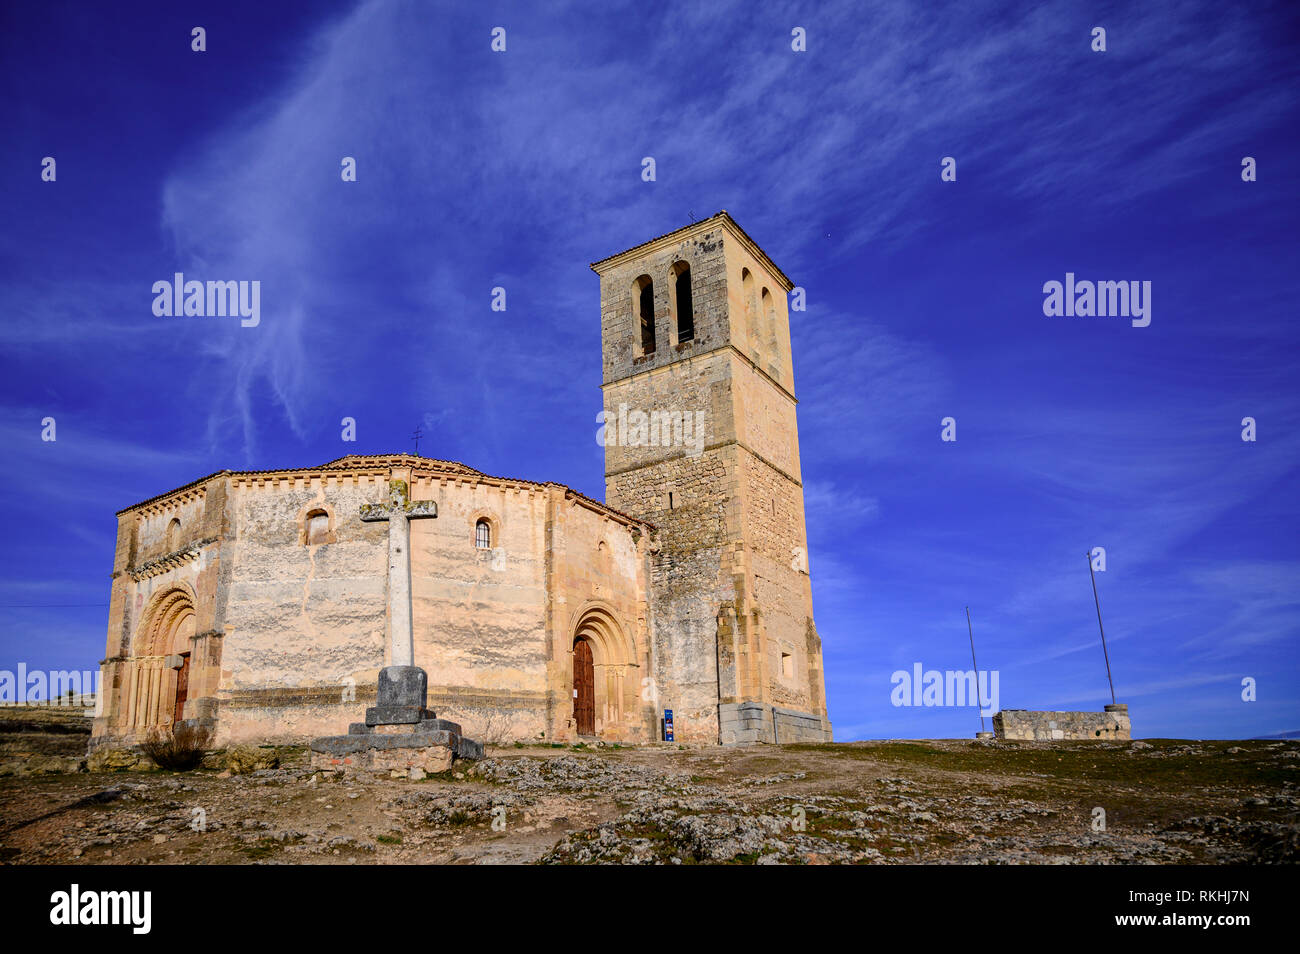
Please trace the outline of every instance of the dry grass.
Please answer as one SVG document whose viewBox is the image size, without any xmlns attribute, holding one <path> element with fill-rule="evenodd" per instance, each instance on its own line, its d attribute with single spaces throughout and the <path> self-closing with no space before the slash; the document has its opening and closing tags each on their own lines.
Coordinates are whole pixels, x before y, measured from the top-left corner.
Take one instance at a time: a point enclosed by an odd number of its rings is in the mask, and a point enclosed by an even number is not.
<svg viewBox="0 0 1300 954">
<path fill-rule="evenodd" d="M 191 723 L 183 723 L 166 731 L 154 730 L 141 744 L 141 749 L 159 768 L 177 771 L 184 771 L 196 768 L 201 762 L 206 752 L 210 736 L 208 730 Z"/>
</svg>

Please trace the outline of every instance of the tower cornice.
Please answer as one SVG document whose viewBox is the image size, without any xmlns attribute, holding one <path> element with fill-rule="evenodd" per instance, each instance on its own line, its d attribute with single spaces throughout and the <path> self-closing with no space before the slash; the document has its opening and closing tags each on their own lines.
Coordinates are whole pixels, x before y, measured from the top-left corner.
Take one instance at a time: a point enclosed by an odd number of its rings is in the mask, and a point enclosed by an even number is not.
<svg viewBox="0 0 1300 954">
<path fill-rule="evenodd" d="M 601 275 L 634 259 L 646 256 L 721 225 L 734 238 L 781 283 L 785 292 L 792 291 L 794 284 L 763 250 L 724 209 L 711 217 L 691 224 L 590 264 L 593 271 Z"/>
</svg>

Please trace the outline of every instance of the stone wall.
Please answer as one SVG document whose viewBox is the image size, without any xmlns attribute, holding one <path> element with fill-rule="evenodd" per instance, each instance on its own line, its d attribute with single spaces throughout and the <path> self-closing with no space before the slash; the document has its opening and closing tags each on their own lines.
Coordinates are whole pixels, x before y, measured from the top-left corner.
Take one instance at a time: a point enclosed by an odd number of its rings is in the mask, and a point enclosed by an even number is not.
<svg viewBox="0 0 1300 954">
<path fill-rule="evenodd" d="M 438 503 L 438 518 L 412 522 L 412 591 L 415 664 L 427 671 L 431 706 L 439 716 L 462 724 L 467 736 L 478 740 L 539 739 L 550 731 L 547 714 L 547 563 L 546 530 L 549 496 L 545 487 L 488 483 L 469 478 L 414 479 L 412 499 L 432 499 Z M 475 528 L 479 519 L 487 519 L 491 528 L 491 547 L 482 550 L 476 546 Z"/>
<path fill-rule="evenodd" d="M 222 475 L 200 489 L 179 491 L 121 514 L 105 668 L 106 711 L 96 722 L 96 744 L 129 743 L 170 724 L 178 676 L 166 654 L 193 649 L 186 717 L 215 727 L 215 743 L 299 741 L 343 731 L 374 703 L 378 670 L 389 664 L 387 523 L 359 520 L 360 506 L 384 500 L 390 478 L 408 481 L 412 499 L 436 501 L 439 516 L 412 521 L 410 539 L 415 663 L 428 673 L 430 707 L 488 741 L 573 738 L 573 642 L 581 626 L 595 648 L 598 735 L 616 741 L 646 741 L 658 737 L 655 699 L 641 694 L 652 667 L 650 652 L 648 528 L 561 486 L 491 478 L 458 465 L 414 467 L 363 464 L 351 469 Z M 130 716 L 138 685 L 143 685 L 148 725 Z M 327 533 L 311 538 L 307 518 L 318 511 L 327 517 Z M 474 529 L 481 518 L 491 525 L 490 547 L 478 548 Z M 187 623 L 169 628 L 157 624 L 161 604 Z M 175 515 L 181 514 L 182 534 L 162 543 Z M 145 644 L 152 638 L 168 644 L 151 655 Z"/>
<path fill-rule="evenodd" d="M 769 743 L 782 744 L 798 743 L 815 744 L 832 741 L 832 730 L 828 721 L 816 715 L 753 702 L 721 704 L 719 714 L 721 744 Z"/>
<path fill-rule="evenodd" d="M 606 434 L 606 500 L 611 506 L 656 525 L 650 573 L 653 614 L 656 709 L 673 709 L 676 739 L 691 742 L 717 741 L 718 664 L 716 642 L 720 607 L 734 598 L 730 567 L 731 524 L 739 521 L 729 358 L 725 346 L 729 338 L 723 231 L 707 230 L 632 261 L 601 276 L 601 306 Z M 635 434 L 610 433 L 610 424 L 633 412 L 688 415 L 693 427 L 702 422 L 702 432 L 691 431 L 692 442 L 664 443 L 651 434 L 649 443 L 637 443 Z M 681 261 L 690 264 L 695 335 L 690 342 L 672 342 L 675 323 L 669 291 L 673 266 Z M 643 274 L 654 280 L 657 349 L 652 355 L 640 354 L 633 293 L 634 283 Z"/>
<path fill-rule="evenodd" d="M 551 507 L 546 525 L 551 568 L 549 585 L 552 647 L 548 684 L 553 705 L 550 738 L 577 739 L 577 727 L 573 720 L 573 656 L 575 637 L 588 639 L 593 651 L 596 696 L 595 731 L 603 739 L 644 743 L 658 738 L 651 615 L 649 611 L 649 535 L 647 526 L 620 517 L 565 489 L 551 484 Z"/>
<path fill-rule="evenodd" d="M 657 527 L 650 579 L 661 706 L 674 709 L 677 737 L 687 741 L 714 741 L 722 736 L 718 705 L 751 702 L 803 711 L 826 724 L 820 640 L 813 625 L 785 293 L 789 283 L 728 218 L 723 215 L 592 266 L 600 274 L 606 439 L 606 498 L 610 504 Z M 622 421 L 632 411 L 673 415 L 704 411 L 707 421 L 703 440 L 694 448 L 653 443 L 632 446 L 608 432 L 612 421 Z M 681 262 L 689 263 L 693 286 L 695 341 L 675 342 L 675 299 L 660 294 Z M 656 352 L 641 354 L 634 289 L 646 274 L 655 282 Z"/>
<path fill-rule="evenodd" d="M 1011 740 L 1130 740 L 1131 726 L 1126 704 L 1106 705 L 1104 712 L 1069 712 L 1014 710 L 1001 710 L 993 716 L 994 733 L 997 738 Z"/>
<path fill-rule="evenodd" d="M 218 743 L 306 739 L 339 731 L 351 721 L 359 721 L 386 659 L 386 624 L 387 524 L 360 521 L 359 506 L 385 498 L 388 473 L 367 474 L 293 475 L 281 479 L 235 478 L 232 483 L 230 510 L 234 534 L 220 686 L 216 694 L 219 713 Z M 308 543 L 305 538 L 306 515 L 321 509 L 328 515 L 330 531 L 324 543 Z"/>
<path fill-rule="evenodd" d="M 93 726 L 95 744 L 126 742 L 172 723 L 177 672 L 167 665 L 179 654 L 189 654 L 190 701 L 184 706 L 183 718 L 214 721 L 213 697 L 220 675 L 225 584 L 229 569 L 228 530 L 226 519 L 227 481 L 217 474 L 119 516 L 113 568 L 105 656 L 101 663 L 101 702 Z"/>
</svg>

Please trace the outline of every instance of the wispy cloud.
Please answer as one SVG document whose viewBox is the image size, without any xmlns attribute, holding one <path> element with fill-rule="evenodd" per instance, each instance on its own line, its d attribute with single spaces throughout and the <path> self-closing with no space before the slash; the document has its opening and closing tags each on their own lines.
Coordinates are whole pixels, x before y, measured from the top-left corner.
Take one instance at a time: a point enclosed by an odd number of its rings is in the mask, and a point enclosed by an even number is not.
<svg viewBox="0 0 1300 954">
<path fill-rule="evenodd" d="M 940 156 L 957 155 L 966 175 L 994 178 L 982 188 L 1037 197 L 1059 197 L 1083 162 L 1096 172 L 1124 167 L 1126 188 L 1097 197 L 1105 203 L 1131 201 L 1138 190 L 1168 188 L 1170 168 L 1193 175 L 1205 138 L 1223 137 L 1225 117 L 1200 110 L 1207 86 L 1186 83 L 1188 71 L 1231 88 L 1235 71 L 1252 53 L 1241 39 L 1196 45 L 1168 35 L 1168 18 L 1154 11 L 1128 14 L 1111 28 L 1112 50 L 1078 91 L 1092 107 L 1142 97 L 1132 108 L 1061 115 L 1039 95 L 1041 83 L 1076 84 L 1089 52 L 1087 28 L 1062 4 L 1039 5 L 994 23 L 976 8 L 951 7 L 942 17 L 899 3 L 826 5 L 813 13 L 794 7 L 753 20 L 742 3 L 684 8 L 676 29 L 649 31 L 634 44 L 598 43 L 576 58 L 571 43 L 591 11 L 574 5 L 518 21 L 506 55 L 464 61 L 429 55 L 435 27 L 412 3 L 372 0 L 325 26 L 302 48 L 296 75 L 213 133 L 163 189 L 163 221 L 181 261 L 207 273 L 263 279 L 268 320 L 254 333 L 226 337 L 217 347 L 247 450 L 257 441 L 254 393 L 262 380 L 299 437 L 311 430 L 303 410 L 321 398 L 339 348 L 368 348 L 367 331 L 382 336 L 417 319 L 417 311 L 377 316 L 369 304 L 376 283 L 416 288 L 454 248 L 473 241 L 487 258 L 516 254 L 499 230 L 509 221 L 526 221 L 558 259 L 594 257 L 643 237 L 668 193 L 684 207 L 664 228 L 678 225 L 691 205 L 700 216 L 735 198 L 763 235 L 786 228 L 795 241 L 783 247 L 787 268 L 796 272 L 827 252 L 821 231 L 836 222 L 832 255 L 842 259 L 883 238 L 894 243 L 931 225 L 917 200 L 935 189 Z M 858 348 L 896 375 L 867 379 L 879 391 L 916 381 L 914 344 L 879 336 Z M 546 280 L 556 260 L 516 259 L 515 280 L 576 301 L 583 276 Z M 379 275 L 356 274 L 348 260 L 382 232 L 404 237 L 397 255 Z M 487 291 L 459 273 L 438 303 L 478 311 Z M 1223 14 L 1181 32 L 1191 35 L 1239 36 L 1242 17 Z M 1260 120 L 1285 107 L 1279 92 L 1252 90 L 1241 104 Z M 398 185 L 404 198 L 399 218 L 365 201 L 368 189 Z M 720 67 L 699 84 L 680 83 L 682 64 L 713 57 Z M 814 52 L 798 56 L 789 50 L 789 24 L 805 24 Z M 652 192 L 638 180 L 641 155 L 655 155 L 661 175 Z M 324 331 L 327 320 L 362 316 L 352 341 Z M 359 159 L 359 183 L 342 185 L 337 169 L 344 154 Z M 1158 109 L 1172 135 L 1150 128 L 1146 105 Z M 561 334 L 567 323 L 551 312 L 537 319 Z M 213 438 L 226 430 L 227 417 L 217 414 L 209 424 Z M 471 322 L 461 322 L 459 333 L 479 343 Z M 546 358 L 553 334 L 534 342 Z M 818 89 L 815 104 L 794 90 Z M 615 86 L 618 97 L 590 95 Z"/>
</svg>

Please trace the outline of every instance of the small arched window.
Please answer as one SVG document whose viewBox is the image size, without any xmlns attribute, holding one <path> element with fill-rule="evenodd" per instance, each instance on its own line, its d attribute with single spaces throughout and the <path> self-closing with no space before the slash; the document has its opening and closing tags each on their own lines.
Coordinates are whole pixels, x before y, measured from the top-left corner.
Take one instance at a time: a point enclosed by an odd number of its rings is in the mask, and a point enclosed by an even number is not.
<svg viewBox="0 0 1300 954">
<path fill-rule="evenodd" d="M 642 355 L 654 354 L 656 348 L 654 314 L 654 299 L 653 282 L 649 275 L 642 275 L 634 283 L 633 289 L 634 305 L 639 331 L 640 350 Z"/>
<path fill-rule="evenodd" d="M 326 511 L 317 509 L 308 513 L 305 520 L 305 540 L 307 545 L 318 545 L 328 542 L 329 528 L 329 516 Z"/>
<path fill-rule="evenodd" d="M 746 267 L 742 272 L 742 305 L 744 312 L 744 333 L 751 347 L 756 343 L 758 338 L 756 309 L 757 305 L 755 295 L 755 282 L 751 272 Z"/>
<path fill-rule="evenodd" d="M 678 262 L 673 266 L 674 282 L 674 300 L 676 315 L 677 344 L 692 341 L 694 336 L 693 307 L 690 267 L 687 262 Z"/>
<path fill-rule="evenodd" d="M 490 549 L 492 544 L 491 541 L 491 526 L 487 520 L 481 518 L 476 522 L 475 533 L 475 544 L 478 549 Z"/>
<path fill-rule="evenodd" d="M 166 530 L 165 543 L 167 551 L 170 552 L 178 548 L 180 542 L 181 524 L 179 518 L 173 518 L 169 523 Z"/>
<path fill-rule="evenodd" d="M 774 297 L 768 289 L 764 286 L 761 295 L 763 322 L 769 348 L 775 351 L 777 335 L 777 323 Z"/>
</svg>

